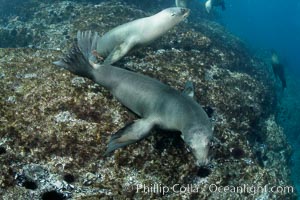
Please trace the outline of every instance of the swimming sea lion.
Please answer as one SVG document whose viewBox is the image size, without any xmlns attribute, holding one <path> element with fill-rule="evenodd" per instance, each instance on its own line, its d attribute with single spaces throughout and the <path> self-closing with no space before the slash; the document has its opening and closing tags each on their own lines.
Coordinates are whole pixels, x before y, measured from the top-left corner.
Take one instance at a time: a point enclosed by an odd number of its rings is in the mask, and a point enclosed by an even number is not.
<svg viewBox="0 0 300 200">
<path fill-rule="evenodd" d="M 105 57 L 104 64 L 112 64 L 120 59 L 124 56 L 132 49 L 138 46 L 142 46 L 150 43 L 164 34 L 177 24 L 185 19 L 189 14 L 189 9 L 176 7 L 175 7 L 165 9 L 158 13 L 152 16 L 139 19 L 132 21 L 116 27 L 111 30 L 105 34 L 101 37 L 95 36 L 94 39 L 95 39 L 94 44 L 96 46 L 95 50 L 99 57 Z M 81 35 L 77 35 L 77 39 L 81 37 Z"/>
<path fill-rule="evenodd" d="M 272 66 L 273 70 L 274 76 L 279 78 L 282 84 L 282 87 L 283 89 L 286 88 L 286 81 L 284 69 L 284 66 L 280 63 L 278 55 L 275 51 L 271 51 L 272 54 L 271 61 Z"/>
<path fill-rule="evenodd" d="M 66 57 L 59 61 L 54 62 L 54 64 L 68 70 L 73 73 L 80 76 L 86 77 L 90 79 L 109 90 L 122 104 L 141 117 L 133 123 L 123 128 L 111 137 L 106 153 L 106 155 L 117 149 L 139 141 L 149 135 L 151 129 L 155 126 L 164 129 L 181 131 L 183 140 L 189 146 L 197 160 L 198 165 L 207 164 L 209 160 L 208 156 L 209 152 L 210 143 L 212 139 L 212 127 L 211 122 L 207 115 L 200 105 L 193 100 L 192 84 L 188 83 L 183 93 L 180 92 L 164 84 L 157 80 L 144 75 L 109 65 L 100 65 L 92 63 L 88 59 L 95 47 L 94 41 L 94 36 L 89 33 L 79 33 L 81 36 L 70 52 Z"/>
<path fill-rule="evenodd" d="M 175 4 L 177 8 L 178 7 L 186 8 L 187 6 L 186 0 L 175 0 Z"/>
<path fill-rule="evenodd" d="M 209 14 L 213 6 L 221 6 L 223 11 L 226 9 L 225 6 L 225 1 L 223 0 L 207 0 L 205 4 L 206 9 Z"/>
</svg>

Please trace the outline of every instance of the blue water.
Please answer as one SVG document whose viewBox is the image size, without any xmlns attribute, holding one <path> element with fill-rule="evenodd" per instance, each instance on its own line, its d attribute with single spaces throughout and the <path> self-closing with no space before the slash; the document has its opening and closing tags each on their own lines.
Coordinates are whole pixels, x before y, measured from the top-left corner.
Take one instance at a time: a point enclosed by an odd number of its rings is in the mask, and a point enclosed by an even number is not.
<svg viewBox="0 0 300 200">
<path fill-rule="evenodd" d="M 281 56 L 287 60 L 289 68 L 295 72 L 300 73 L 300 0 L 291 0 L 287 1 L 283 0 L 273 0 L 261 1 L 245 0 L 241 1 L 227 0 L 226 3 L 227 7 L 225 12 L 220 12 L 223 23 L 229 30 L 246 41 L 254 47 L 268 49 L 273 48 L 277 50 Z"/>
<path fill-rule="evenodd" d="M 264 1 L 258 0 L 234 0 L 226 0 L 226 12 L 216 9 L 221 16 L 219 20 L 229 31 L 243 39 L 252 49 L 259 50 L 263 50 L 267 51 L 273 49 L 277 51 L 282 59 L 285 66 L 287 81 L 287 88 L 284 92 L 280 94 L 280 103 L 282 111 L 277 118 L 292 146 L 294 150 L 292 161 L 293 170 L 292 174 L 292 178 L 297 186 L 297 190 L 300 191 L 300 136 L 300 80 L 300 0 L 268 0 Z"/>
<path fill-rule="evenodd" d="M 269 0 L 263 1 L 245 0 L 241 1 L 231 0 L 227 0 L 226 3 L 227 7 L 225 12 L 220 12 L 221 16 L 221 20 L 226 27 L 233 33 L 243 39 L 254 48 L 274 49 L 286 60 L 288 65 L 287 67 L 294 72 L 300 73 L 300 0 Z"/>
</svg>

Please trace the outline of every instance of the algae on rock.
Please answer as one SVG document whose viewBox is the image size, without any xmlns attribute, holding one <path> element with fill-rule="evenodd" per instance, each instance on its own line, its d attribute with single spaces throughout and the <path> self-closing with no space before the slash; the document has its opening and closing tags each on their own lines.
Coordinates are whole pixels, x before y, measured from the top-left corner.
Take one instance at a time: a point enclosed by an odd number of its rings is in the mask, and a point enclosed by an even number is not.
<svg viewBox="0 0 300 200">
<path fill-rule="evenodd" d="M 28 48 L 0 49 L 0 146 L 5 148 L 6 152 L 0 155 L 1 168 L 0 173 L 0 193 L 4 199 L 22 197 L 23 199 L 38 198 L 51 189 L 76 199 L 95 199 L 103 197 L 109 198 L 160 199 L 170 198 L 187 199 L 199 198 L 208 199 L 258 199 L 266 196 L 270 199 L 296 199 L 296 193 L 265 193 L 261 194 L 243 193 L 213 193 L 208 190 L 209 185 L 226 186 L 254 185 L 261 186 L 268 184 L 272 186 L 290 185 L 288 162 L 290 154 L 290 148 L 280 129 L 270 117 L 276 101 L 272 84 L 266 80 L 269 76 L 261 65 L 261 61 L 255 59 L 247 51 L 241 41 L 229 34 L 220 25 L 204 20 L 198 24 L 182 23 L 160 39 L 156 43 L 129 54 L 115 64 L 152 77 L 182 91 L 186 80 L 194 81 L 196 99 L 200 104 L 213 110 L 212 118 L 214 126 L 214 135 L 218 141 L 210 168 L 198 169 L 195 165 L 193 156 L 187 150 L 178 133 L 155 130 L 151 136 L 138 143 L 116 151 L 112 157 L 103 158 L 109 136 L 137 117 L 117 101 L 108 91 L 89 80 L 80 78 L 56 67 L 51 63 L 61 57 L 62 51 Z M 33 46 L 55 49 L 67 49 L 77 30 L 91 29 L 102 34 L 111 28 L 120 24 L 150 14 L 117 2 L 107 2 L 96 5 L 71 2 L 56 2 L 51 5 L 45 3 L 41 4 L 48 12 L 41 10 L 35 13 L 45 19 L 49 13 L 61 17 L 62 21 L 58 20 L 42 21 L 48 36 L 38 37 Z M 170 186 L 177 184 L 184 186 L 191 184 L 199 184 L 202 188 L 201 192 L 180 194 L 172 192 L 163 195 L 159 192 L 145 193 L 136 191 L 137 184 Z M 16 176 L 28 178 L 28 170 L 38 166 L 47 175 L 29 179 L 37 184 L 38 190 L 26 189 L 22 181 L 17 185 Z M 63 178 L 65 173 L 72 174 L 75 178 L 75 182 L 71 184 L 65 182 Z M 64 19 L 66 12 L 77 13 L 70 20 Z M 35 19 L 27 21 L 24 26 L 35 27 Z M 71 6 L 70 11 L 61 10 L 62 6 Z M 45 182 L 49 183 L 49 187 L 41 187 Z"/>
</svg>

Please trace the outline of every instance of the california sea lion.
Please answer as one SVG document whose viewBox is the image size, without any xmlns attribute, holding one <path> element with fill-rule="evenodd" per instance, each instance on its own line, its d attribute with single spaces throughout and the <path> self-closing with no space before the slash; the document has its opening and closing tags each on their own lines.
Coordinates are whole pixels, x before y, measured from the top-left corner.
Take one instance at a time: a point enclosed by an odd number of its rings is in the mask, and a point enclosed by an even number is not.
<svg viewBox="0 0 300 200">
<path fill-rule="evenodd" d="M 206 9 L 208 13 L 210 12 L 213 6 L 221 6 L 223 11 L 226 9 L 225 6 L 225 1 L 223 0 L 207 0 L 205 4 Z"/>
<path fill-rule="evenodd" d="M 189 146 L 197 160 L 198 165 L 208 164 L 208 157 L 209 149 L 212 138 L 212 127 L 211 122 L 207 115 L 200 105 L 195 102 L 191 96 L 193 96 L 192 86 L 189 82 L 183 94 L 157 80 L 144 75 L 109 65 L 99 65 L 91 63 L 88 59 L 94 49 L 93 37 L 88 33 L 80 33 L 81 37 L 66 57 L 59 61 L 54 62 L 54 64 L 68 70 L 77 75 L 89 78 L 107 89 L 124 105 L 132 111 L 141 117 L 133 123 L 123 128 L 111 137 L 107 150 L 105 154 L 112 152 L 117 149 L 136 142 L 146 137 L 154 126 L 169 130 L 176 130 L 181 131 L 183 140 Z"/>
<path fill-rule="evenodd" d="M 139 19 L 132 21 L 116 27 L 105 34 L 101 37 L 95 36 L 94 39 L 95 39 L 94 44 L 96 47 L 95 49 L 98 56 L 105 58 L 104 64 L 111 64 L 119 60 L 124 56 L 132 49 L 138 46 L 142 46 L 150 43 L 164 34 L 177 24 L 185 19 L 189 14 L 189 9 L 176 7 L 174 7 L 165 9 L 158 13 L 152 16 Z M 82 35 L 77 35 L 77 38 L 81 39 Z"/>
<path fill-rule="evenodd" d="M 284 66 L 280 63 L 278 55 L 273 49 L 271 52 L 272 53 L 271 62 L 273 70 L 274 76 L 279 78 L 282 84 L 282 87 L 283 89 L 286 88 L 286 81 L 284 69 Z"/>
</svg>

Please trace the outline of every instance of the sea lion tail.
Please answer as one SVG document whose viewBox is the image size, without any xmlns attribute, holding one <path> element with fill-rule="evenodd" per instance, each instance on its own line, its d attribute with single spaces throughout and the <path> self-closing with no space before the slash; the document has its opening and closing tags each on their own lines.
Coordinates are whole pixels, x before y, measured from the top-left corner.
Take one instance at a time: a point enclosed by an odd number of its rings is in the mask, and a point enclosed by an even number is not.
<svg viewBox="0 0 300 200">
<path fill-rule="evenodd" d="M 57 66 L 68 70 L 74 74 L 92 79 L 93 79 L 93 72 L 95 69 L 91 64 L 89 60 L 89 57 L 91 57 L 91 53 L 89 53 L 90 49 L 91 51 L 95 45 L 92 41 L 84 39 L 80 36 L 77 43 L 75 42 L 72 47 L 68 54 L 65 55 L 61 60 L 53 62 L 53 64 Z M 78 35 L 81 36 L 83 35 Z"/>
</svg>

